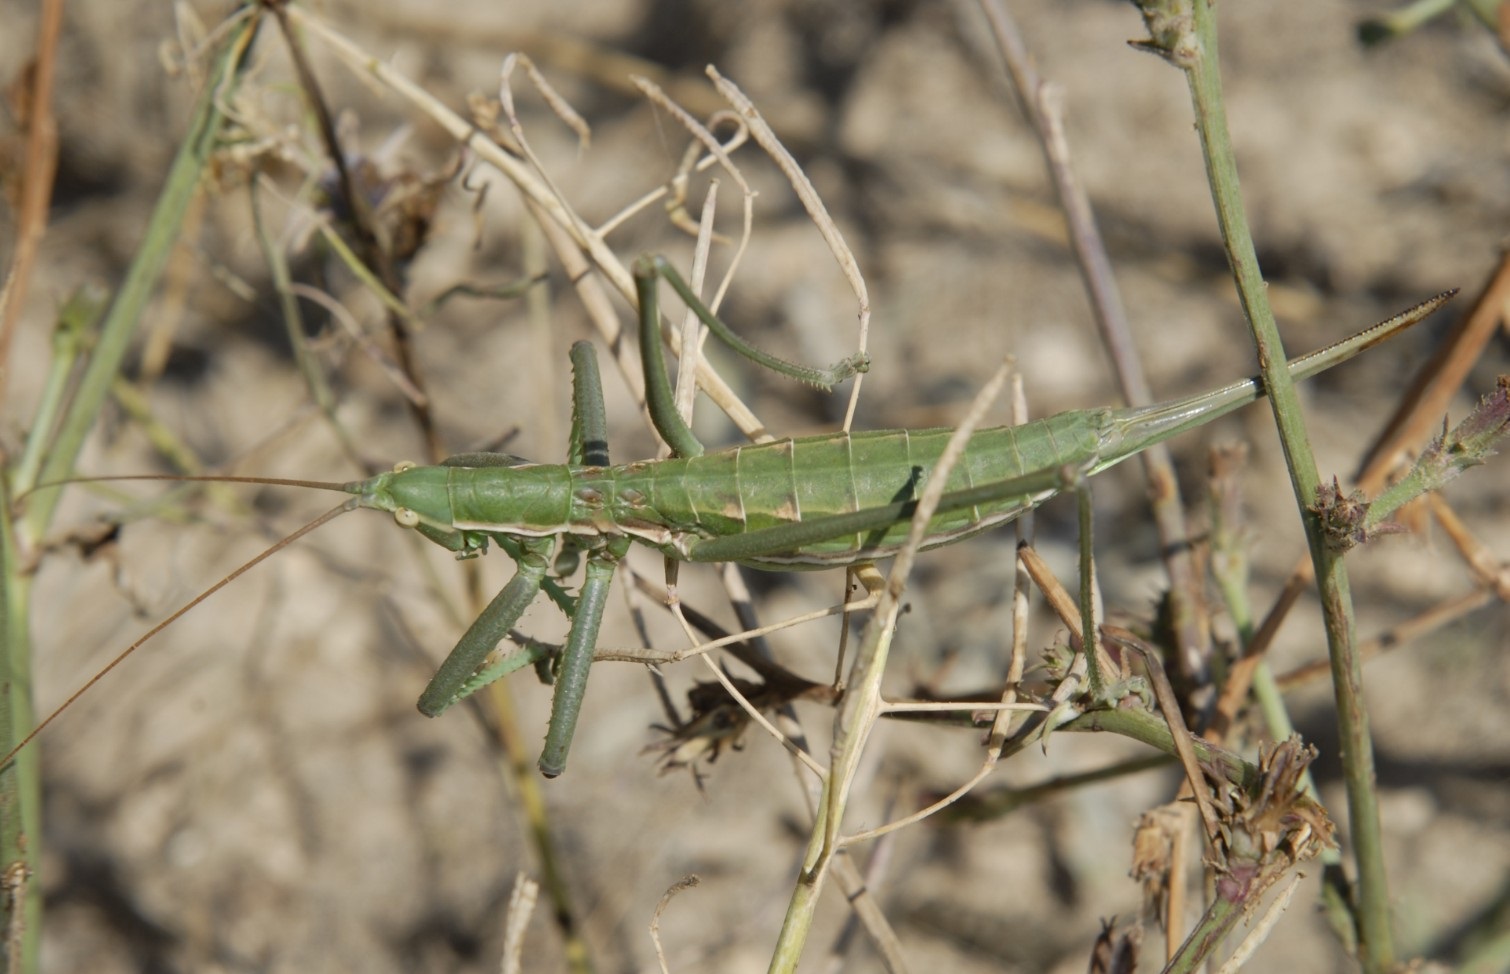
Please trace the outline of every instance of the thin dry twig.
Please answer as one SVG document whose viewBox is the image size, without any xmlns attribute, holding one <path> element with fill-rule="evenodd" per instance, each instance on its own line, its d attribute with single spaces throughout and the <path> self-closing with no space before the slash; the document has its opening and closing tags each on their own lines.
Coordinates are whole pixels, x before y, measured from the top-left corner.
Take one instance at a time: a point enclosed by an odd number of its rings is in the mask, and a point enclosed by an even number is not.
<svg viewBox="0 0 1510 974">
<path fill-rule="evenodd" d="M 927 526 L 947 488 L 950 471 L 963 455 L 972 434 L 1002 390 L 1010 369 L 1010 363 L 1004 363 L 976 396 L 950 439 L 917 504 L 907 541 L 899 552 L 887 580 L 872 628 L 891 611 L 889 629 L 894 623 L 894 606 L 899 602 L 911 564 L 924 538 Z M 845 764 L 848 776 L 836 787 L 831 784 L 828 795 L 831 808 L 827 815 L 831 848 L 838 849 L 860 839 L 880 836 L 932 815 L 956 801 L 987 776 L 994 765 L 994 753 L 989 751 L 979 771 L 947 797 L 920 811 L 888 825 L 853 836 L 840 838 L 839 831 L 844 798 L 858 762 L 858 756 L 877 719 L 889 709 L 904 710 L 908 705 L 890 705 L 880 696 L 878 679 L 851 680 L 851 691 L 847 693 L 836 726 L 862 686 L 868 702 L 858 710 L 864 717 L 853 722 L 845 733 L 847 749 L 853 757 Z M 986 704 L 1009 709 L 1039 709 L 1038 705 Z M 844 739 L 836 729 L 836 750 L 838 741 Z M 857 660 L 856 669 L 860 668 L 864 654 Z M 867 632 L 867 645 L 872 641 Z"/>
<path fill-rule="evenodd" d="M 564 230 L 617 291 L 629 302 L 634 302 L 634 283 L 628 270 L 599 234 L 585 233 L 581 219 L 560 201 L 526 164 L 505 148 L 396 69 L 375 58 L 302 6 L 288 7 L 290 19 L 309 34 L 318 38 L 357 76 L 374 80 L 409 102 L 480 159 L 503 173 L 547 220 Z M 704 361 L 698 371 L 699 385 L 745 434 L 756 440 L 765 434 L 764 426 L 721 378 Z M 613 345 L 617 336 L 604 336 Z"/>
<path fill-rule="evenodd" d="M 648 931 L 651 938 L 662 974 L 670 974 L 660 936 L 659 927 L 661 917 L 673 898 L 685 891 L 700 886 L 701 880 L 696 874 L 689 874 L 670 886 L 658 902 L 648 926 Z"/>
<path fill-rule="evenodd" d="M 47 229 L 47 219 L 57 165 L 58 131 L 52 107 L 57 65 L 57 50 L 61 38 L 64 0 L 44 0 L 41 6 L 34 51 L 29 66 L 25 95 L 15 100 L 24 107 L 22 125 L 27 133 L 16 222 L 15 247 L 0 295 L 0 400 L 3 400 L 9 372 L 11 343 L 23 309 L 40 245 Z"/>
<path fill-rule="evenodd" d="M 1186 775 L 1186 785 L 1196 802 L 1206 829 L 1207 840 L 1214 847 L 1222 834 L 1219 817 L 1211 801 L 1205 775 L 1201 768 L 1192 743 L 1192 736 L 1185 723 L 1178 698 L 1159 660 L 1159 651 L 1130 632 L 1120 627 L 1107 625 L 1102 627 L 1102 634 L 1123 647 L 1137 652 L 1144 660 L 1145 668 L 1158 705 L 1171 732 L 1177 754 Z"/>
<path fill-rule="evenodd" d="M 830 249 L 855 294 L 859 306 L 856 348 L 863 355 L 868 349 L 870 310 L 868 290 L 853 253 L 806 175 L 747 96 L 710 65 L 706 72 L 721 95 L 726 98 L 749 127 L 752 136 L 783 172 Z M 855 376 L 848 404 L 841 428 L 846 431 L 851 428 L 864 376 L 860 374 Z"/>
<path fill-rule="evenodd" d="M 1300 883 L 1306 877 L 1297 873 L 1270 905 L 1261 918 L 1218 970 L 1217 974 L 1238 974 L 1267 939 L 1289 906 Z"/>
<path fill-rule="evenodd" d="M 528 923 L 538 900 L 539 884 L 521 871 L 516 876 L 507 908 L 501 966 L 502 974 L 520 974 L 523 970 L 522 955 Z"/>
<path fill-rule="evenodd" d="M 1128 318 L 1090 200 L 1074 168 L 1063 124 L 1063 94 L 1060 88 L 1040 77 L 1017 25 L 1002 0 L 980 0 L 1020 103 L 1041 145 L 1045 162 L 1069 231 L 1070 244 L 1089 299 L 1099 333 L 1111 359 L 1124 400 L 1134 407 L 1155 401 L 1132 340 Z M 1166 444 L 1156 444 L 1139 454 L 1149 486 L 1163 560 L 1170 579 L 1171 619 L 1179 643 L 1178 668 L 1189 682 L 1201 688 L 1209 681 L 1210 630 L 1200 574 L 1195 561 L 1171 453 Z"/>
</svg>

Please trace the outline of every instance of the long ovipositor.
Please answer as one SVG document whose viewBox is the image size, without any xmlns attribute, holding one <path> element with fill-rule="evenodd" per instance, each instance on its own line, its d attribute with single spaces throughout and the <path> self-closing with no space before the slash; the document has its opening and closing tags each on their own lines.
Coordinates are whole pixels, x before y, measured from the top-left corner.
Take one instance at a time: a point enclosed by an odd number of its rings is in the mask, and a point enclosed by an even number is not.
<svg viewBox="0 0 1510 974">
<path fill-rule="evenodd" d="M 686 562 L 732 560 L 758 568 L 787 570 L 851 565 L 893 555 L 907 534 L 910 506 L 929 479 L 953 430 L 940 428 L 827 434 L 738 447 L 707 454 L 602 467 L 536 464 L 497 454 L 453 458 L 440 466 L 403 468 L 346 486 L 361 506 L 388 511 L 436 541 L 464 554 L 480 549 L 488 536 L 626 536 Z M 1013 519 L 1062 490 L 1064 469 L 1089 476 L 1178 433 L 1199 426 L 1263 396 L 1262 381 L 1253 377 L 1216 390 L 1147 407 L 1079 409 L 1021 425 L 979 430 L 950 474 L 944 502 L 930 524 L 923 548 L 947 544 Z M 1336 365 L 1424 318 L 1451 295 L 1449 291 L 1343 341 L 1288 363 L 1297 381 Z M 766 532 L 785 528 L 792 538 L 773 549 Z M 810 537 L 795 537 L 794 525 L 811 526 Z"/>
</svg>

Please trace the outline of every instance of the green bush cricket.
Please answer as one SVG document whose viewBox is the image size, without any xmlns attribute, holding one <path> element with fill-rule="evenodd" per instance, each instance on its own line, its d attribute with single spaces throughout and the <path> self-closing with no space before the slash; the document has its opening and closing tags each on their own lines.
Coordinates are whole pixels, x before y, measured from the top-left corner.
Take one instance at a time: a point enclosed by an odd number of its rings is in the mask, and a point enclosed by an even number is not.
<svg viewBox="0 0 1510 974">
<path fill-rule="evenodd" d="M 801 570 L 855 566 L 891 556 L 905 539 L 915 502 L 953 430 L 945 428 L 826 434 L 706 452 L 675 409 L 661 346 L 657 288 L 664 279 L 719 339 L 750 360 L 825 389 L 869 366 L 862 356 L 819 370 L 785 362 L 749 346 L 716 317 L 663 258 L 643 257 L 635 265 L 642 363 L 651 418 L 673 455 L 667 459 L 610 464 L 602 392 L 592 345 L 582 341 L 572 348 L 574 415 L 567 463 L 536 464 L 505 454 L 461 454 L 432 467 L 405 463 L 368 479 L 344 484 L 248 477 L 116 477 L 99 479 L 164 479 L 315 487 L 352 494 L 350 499 L 240 567 L 143 635 L 49 715 L 3 760 L 2 766 L 125 657 L 200 602 L 279 549 L 338 515 L 360 507 L 381 510 L 462 558 L 479 556 L 494 542 L 514 559 L 519 569 L 459 640 L 419 699 L 419 710 L 434 717 L 485 685 L 540 658 L 539 650 L 489 658 L 543 588 L 571 615 L 570 635 L 557 663 L 552 713 L 539 768 L 549 778 L 564 772 L 615 566 L 633 543 L 650 546 L 675 562 L 737 562 L 761 570 Z M 1263 396 L 1261 383 L 1250 378 L 1214 390 L 1150 406 L 1066 411 L 1032 423 L 978 430 L 949 476 L 946 492 L 924 540 L 924 549 L 953 543 L 1011 520 L 1058 493 L 1073 479 L 1093 475 L 1165 439 L 1204 424 Z M 1437 295 L 1358 334 L 1288 363 L 1296 380 L 1317 374 L 1425 319 L 1456 292 Z M 569 547 L 586 555 L 585 578 L 577 595 L 568 595 L 552 573 L 555 560 Z"/>
</svg>

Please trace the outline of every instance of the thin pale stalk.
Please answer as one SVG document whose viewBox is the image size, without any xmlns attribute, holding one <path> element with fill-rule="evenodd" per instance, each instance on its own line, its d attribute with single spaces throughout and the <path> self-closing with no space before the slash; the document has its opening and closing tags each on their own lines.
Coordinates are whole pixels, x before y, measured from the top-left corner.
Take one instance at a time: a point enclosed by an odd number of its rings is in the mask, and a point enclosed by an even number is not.
<svg viewBox="0 0 1510 974">
<path fill-rule="evenodd" d="M 520 219 L 519 224 L 520 256 L 524 277 L 535 282 L 524 294 L 528 337 L 528 352 L 532 366 L 530 379 L 534 412 L 526 432 L 530 439 L 535 456 L 546 456 L 558 449 L 563 439 L 558 413 L 554 407 L 560 392 L 559 346 L 554 326 L 554 296 L 549 284 L 549 264 L 547 242 L 540 224 L 535 219 Z"/>
<path fill-rule="evenodd" d="M 1150 405 L 1154 400 L 1132 340 L 1126 311 L 1089 198 L 1074 169 L 1063 127 L 1062 98 L 1057 86 L 1041 79 L 1021 34 L 1002 0 L 981 0 L 983 8 L 1023 110 L 1039 139 L 1046 165 L 1068 228 L 1070 243 L 1101 337 L 1113 364 L 1123 398 L 1131 406 Z M 1170 619 L 1179 645 L 1176 664 L 1189 684 L 1202 687 L 1210 681 L 1209 621 L 1170 451 L 1164 444 L 1155 444 L 1141 453 L 1162 554 L 1169 580 Z"/>
<path fill-rule="evenodd" d="M 876 715 L 876 703 L 901 601 L 889 585 L 866 631 L 866 637 L 857 658 L 843 706 L 837 716 L 833 763 L 824 781 L 804 860 L 769 967 L 771 974 L 796 971 L 809 934 L 826 872 L 839 846 L 835 840 L 847 802 L 849 785 Z"/>
<path fill-rule="evenodd" d="M 683 352 L 682 364 L 678 368 L 674 400 L 678 414 L 690 425 L 692 421 L 696 392 L 694 377 L 696 362 L 700 355 L 704 329 L 693 309 L 689 308 L 684 313 L 680 326 L 681 345 Z M 695 294 L 703 292 L 717 204 L 719 181 L 713 178 L 709 184 L 701 214 L 688 284 Z M 718 294 L 706 303 L 716 314 Z"/>
<path fill-rule="evenodd" d="M 358 453 L 346 430 L 336 419 L 334 397 L 317 360 L 310 348 L 298 302 L 292 288 L 292 282 L 285 254 L 266 226 L 259 198 L 260 176 L 248 182 L 248 202 L 252 217 L 255 236 L 274 289 L 278 296 L 279 308 L 286 334 L 294 355 L 296 365 L 317 407 L 327 418 L 345 453 L 354 460 L 358 460 Z"/>
<path fill-rule="evenodd" d="M 1031 581 L 1020 553 L 1014 555 L 1012 606 L 1012 636 L 1009 657 L 1003 681 L 1002 703 L 1015 703 L 1024 670 L 1027 654 L 1029 598 Z M 1013 424 L 1028 422 L 1029 413 L 1021 373 L 1014 373 L 1011 379 L 1010 399 Z M 1000 711 L 994 721 L 989 738 L 989 745 L 994 760 L 999 758 L 1002 745 L 1012 728 L 1012 711 Z M 1030 509 L 1014 522 L 1018 553 L 1025 546 L 1031 546 L 1034 538 L 1034 515 Z"/>
<path fill-rule="evenodd" d="M 836 718 L 832 760 L 823 787 L 804 861 L 769 969 L 773 974 L 795 970 L 806 942 L 827 868 L 840 848 L 839 834 L 851 785 L 870 734 L 881 711 L 880 687 L 910 567 L 922 543 L 930 520 L 944 494 L 951 468 L 963 454 L 971 435 L 1006 381 L 1005 364 L 978 394 L 950 440 L 914 511 L 909 536 L 897 555 L 855 661 L 846 693 Z"/>
<path fill-rule="evenodd" d="M 378 228 L 372 206 L 356 185 L 346 151 L 338 139 L 334 119 L 305 51 L 302 39 L 293 31 L 285 3 L 273 3 L 268 6 L 282 33 L 297 77 L 336 175 L 340 198 L 349 217 L 344 221 L 355 242 L 358 260 L 400 304 L 398 308 L 390 306 L 387 322 L 398 364 L 406 380 L 421 392 L 420 396 L 406 399 L 410 413 L 424 440 L 430 462 L 439 462 L 446 454 L 438 432 L 413 350 L 413 336 L 417 324 L 413 311 L 401 302 L 405 283 L 385 235 Z M 334 239 L 336 234 L 326 234 L 326 240 Z"/>
<path fill-rule="evenodd" d="M 1099 642 L 1096 609 L 1096 586 L 1093 537 L 1093 514 L 1089 490 L 1083 483 L 1076 490 L 1079 531 L 1079 615 L 1082 646 L 1088 665 L 1088 687 L 1091 698 L 1099 700 L 1106 689 L 1109 674 L 1103 673 L 1100 665 Z"/>
<path fill-rule="evenodd" d="M 859 354 L 864 355 L 868 348 L 870 306 L 867 287 L 855 256 L 806 175 L 747 96 L 735 85 L 710 65 L 705 71 L 720 93 L 736 110 L 748 126 L 751 135 L 784 174 L 819 232 L 823 237 L 856 297 L 858 304 L 858 331 L 856 345 Z M 853 383 L 842 427 L 845 431 L 851 428 L 863 382 L 863 373 Z"/>
<path fill-rule="evenodd" d="M 298 6 L 287 8 L 291 21 L 320 38 L 358 77 L 378 80 L 433 120 L 461 144 L 477 154 L 478 158 L 501 171 L 540 212 L 569 236 L 619 293 L 632 302 L 635 289 L 631 274 L 604 240 L 602 234 L 587 231 L 578 217 L 524 163 L 481 131 L 471 120 L 465 119 L 397 70 L 362 49 L 307 10 Z M 698 362 L 698 386 L 729 416 L 732 421 L 754 441 L 766 435 L 763 424 L 706 361 Z M 674 350 L 680 350 L 674 330 L 666 330 Z M 617 329 L 613 337 L 605 336 L 612 346 L 617 340 Z"/>
<path fill-rule="evenodd" d="M 527 823 L 530 841 L 534 845 L 540 868 L 540 881 L 550 902 L 551 914 L 563 939 L 568 969 L 575 974 L 592 974 L 595 968 L 580 926 L 580 911 L 575 907 L 553 838 L 549 815 L 540 786 L 541 778 L 535 769 L 530 744 L 523 739 L 519 729 L 520 724 L 507 682 L 500 680 L 489 684 L 490 710 L 504 718 L 492 727 L 504 755 L 502 774 L 517 785 L 516 800 Z"/>
</svg>

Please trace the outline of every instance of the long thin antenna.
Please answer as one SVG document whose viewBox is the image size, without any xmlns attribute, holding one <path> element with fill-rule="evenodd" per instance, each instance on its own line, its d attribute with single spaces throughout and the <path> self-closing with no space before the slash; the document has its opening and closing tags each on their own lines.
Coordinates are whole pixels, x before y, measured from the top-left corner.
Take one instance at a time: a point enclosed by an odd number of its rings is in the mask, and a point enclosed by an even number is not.
<svg viewBox="0 0 1510 974">
<path fill-rule="evenodd" d="M 356 493 L 360 491 L 351 489 L 351 483 L 347 483 L 294 479 L 245 476 L 211 475 L 139 474 L 77 477 L 37 484 L 20 496 L 27 496 L 42 489 L 55 488 L 82 483 L 101 483 L 131 481 L 154 481 L 247 484 L 300 487 L 346 493 Z"/>
<path fill-rule="evenodd" d="M 0 769 L 9 765 L 18 753 L 42 733 L 44 729 L 135 651 L 181 617 L 267 558 L 340 515 L 357 507 L 357 499 L 353 498 L 316 518 L 273 544 L 228 574 L 150 629 L 122 651 L 56 708 L 0 761 Z M 262 483 L 321 486 L 300 481 L 255 480 Z M 175 479 L 214 480 L 229 480 L 233 482 L 246 482 L 251 478 L 222 478 L 196 477 Z M 136 478 L 96 478 L 101 479 L 152 479 L 158 475 L 141 475 Z"/>
</svg>

